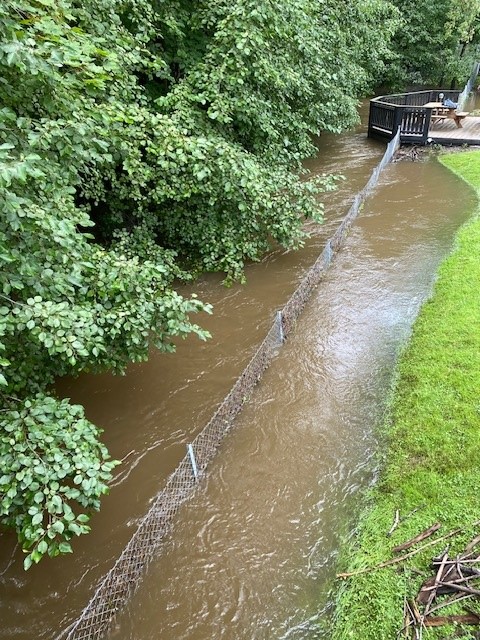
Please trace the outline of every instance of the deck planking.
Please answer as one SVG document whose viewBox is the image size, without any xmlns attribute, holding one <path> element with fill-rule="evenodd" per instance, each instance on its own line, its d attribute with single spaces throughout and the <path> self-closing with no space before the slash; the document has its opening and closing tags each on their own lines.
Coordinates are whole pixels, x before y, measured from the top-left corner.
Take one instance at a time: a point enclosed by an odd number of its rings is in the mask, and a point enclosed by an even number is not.
<svg viewBox="0 0 480 640">
<path fill-rule="evenodd" d="M 433 144 L 462 145 L 480 145 L 480 117 L 472 116 L 467 116 L 462 122 L 462 128 L 457 128 L 453 119 L 445 119 L 436 123 L 429 128 L 428 134 L 429 142 Z"/>
</svg>

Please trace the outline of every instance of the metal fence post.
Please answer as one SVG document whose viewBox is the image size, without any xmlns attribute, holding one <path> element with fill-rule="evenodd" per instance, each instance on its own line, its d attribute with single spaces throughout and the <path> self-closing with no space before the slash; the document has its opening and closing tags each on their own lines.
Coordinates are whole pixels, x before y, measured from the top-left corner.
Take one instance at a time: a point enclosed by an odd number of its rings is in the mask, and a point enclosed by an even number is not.
<svg viewBox="0 0 480 640">
<path fill-rule="evenodd" d="M 325 246 L 326 266 L 328 266 L 331 264 L 333 256 L 333 252 L 332 248 L 331 239 L 329 239 L 326 244 Z"/>
<path fill-rule="evenodd" d="M 284 334 L 283 325 L 282 315 L 282 311 L 277 311 L 276 317 L 279 334 L 279 340 L 281 344 L 283 343 L 285 338 Z"/>
<path fill-rule="evenodd" d="M 187 448 L 191 463 L 194 476 L 196 481 L 198 481 L 198 470 L 194 452 L 192 444 L 187 444 Z"/>
</svg>

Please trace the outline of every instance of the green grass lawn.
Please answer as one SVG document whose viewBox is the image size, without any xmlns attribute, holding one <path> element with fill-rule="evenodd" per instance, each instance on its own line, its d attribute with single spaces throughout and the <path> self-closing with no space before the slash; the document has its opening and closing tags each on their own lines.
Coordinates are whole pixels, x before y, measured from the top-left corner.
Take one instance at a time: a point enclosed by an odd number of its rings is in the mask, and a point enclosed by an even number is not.
<svg viewBox="0 0 480 640">
<path fill-rule="evenodd" d="M 433 573 L 429 566 L 434 555 L 442 553 L 448 543 L 451 555 L 461 551 L 472 537 L 480 532 L 480 527 L 473 528 L 471 524 L 480 519 L 480 220 L 478 215 L 459 231 L 454 251 L 441 266 L 433 297 L 424 305 L 415 324 L 412 337 L 399 362 L 396 382 L 385 431 L 386 453 L 384 468 L 379 483 L 371 493 L 354 538 L 347 545 L 341 557 L 340 572 L 373 566 L 392 557 L 392 547 L 414 536 L 437 521 L 443 526 L 431 539 L 463 526 L 465 531 L 413 557 L 406 562 L 347 579 L 340 584 L 333 639 L 394 640 L 402 627 L 404 597 L 415 598 L 422 581 Z M 442 155 L 439 160 L 480 193 L 480 151 Z M 452 626 L 424 630 L 423 639 L 446 638 L 456 630 Z M 413 515 L 401 523 L 390 538 L 386 537 L 398 508 L 401 517 L 416 509 Z M 480 601 L 468 600 L 465 604 L 480 612 Z M 464 638 L 472 637 L 478 627 L 465 628 Z M 454 613 L 453 609 L 443 609 L 438 615 Z M 459 608 L 455 613 L 466 613 Z"/>
</svg>

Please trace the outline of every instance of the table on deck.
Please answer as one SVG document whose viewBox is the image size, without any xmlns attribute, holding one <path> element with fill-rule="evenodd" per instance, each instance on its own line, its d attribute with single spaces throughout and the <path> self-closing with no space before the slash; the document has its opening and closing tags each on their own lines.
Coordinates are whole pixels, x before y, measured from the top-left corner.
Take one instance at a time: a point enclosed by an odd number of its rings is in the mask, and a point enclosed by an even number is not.
<svg viewBox="0 0 480 640">
<path fill-rule="evenodd" d="M 432 114 L 431 119 L 433 123 L 437 121 L 445 118 L 454 120 L 457 128 L 462 128 L 461 120 L 467 115 L 462 113 L 461 115 L 456 113 L 456 108 L 452 108 L 446 107 L 440 102 L 430 102 L 423 105 L 424 107 L 432 109 Z"/>
</svg>

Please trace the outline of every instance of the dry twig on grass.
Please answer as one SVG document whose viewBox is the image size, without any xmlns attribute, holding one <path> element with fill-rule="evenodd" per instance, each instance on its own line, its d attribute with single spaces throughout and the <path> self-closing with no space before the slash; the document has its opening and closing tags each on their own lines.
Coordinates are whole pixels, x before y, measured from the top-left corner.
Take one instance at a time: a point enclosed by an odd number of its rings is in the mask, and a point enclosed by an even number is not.
<svg viewBox="0 0 480 640">
<path fill-rule="evenodd" d="M 390 537 L 400 522 L 400 513 L 398 509 L 397 509 L 395 513 L 395 515 L 393 523 L 390 529 L 387 533 L 387 537 Z"/>
<path fill-rule="evenodd" d="M 476 614 L 465 614 L 463 615 L 454 615 L 434 617 L 430 617 L 425 620 L 425 627 L 437 627 L 442 626 L 448 624 L 457 624 L 480 625 L 480 616 Z"/>
<path fill-rule="evenodd" d="M 443 556 L 441 563 L 437 572 L 432 590 L 428 597 L 422 617 L 422 623 L 428 614 L 432 603 L 436 596 L 438 587 L 441 583 L 440 580 L 442 576 L 448 556 L 448 547 Z"/>
<path fill-rule="evenodd" d="M 480 591 L 469 583 L 480 579 L 480 569 L 472 565 L 480 562 L 480 556 L 473 557 L 472 549 L 480 542 L 480 534 L 466 546 L 464 551 L 453 558 L 448 558 L 448 547 L 438 556 L 433 558 L 431 567 L 436 571 L 434 575 L 423 582 L 415 600 L 404 597 L 403 614 L 403 625 L 397 635 L 416 640 L 422 640 L 423 630 L 432 627 L 438 627 L 449 624 L 458 625 L 480 625 L 480 613 L 465 607 L 466 613 L 460 614 L 456 611 L 448 615 L 432 616 L 434 612 L 459 603 L 467 598 L 480 597 Z M 462 532 L 466 528 L 458 528 L 403 555 L 383 562 L 373 567 L 368 567 L 347 573 L 336 574 L 340 578 L 347 578 L 367 573 L 398 564 L 429 548 Z M 411 539 L 394 548 L 395 552 L 402 551 L 420 542 L 434 533 L 441 527 L 440 523 L 436 523 Z M 387 536 L 394 530 L 400 520 L 398 509 L 393 524 Z M 437 601 L 453 591 L 455 595 L 440 601 Z M 417 604 L 424 605 L 423 612 L 419 611 Z M 470 526 L 477 527 L 480 521 L 477 521 Z"/>
<path fill-rule="evenodd" d="M 441 523 L 435 523 L 427 529 L 422 532 L 413 538 L 393 548 L 393 552 L 397 553 L 405 550 L 429 537 L 434 533 L 441 527 Z"/>
<path fill-rule="evenodd" d="M 371 572 L 397 564 L 419 553 L 429 547 L 437 544 L 465 530 L 462 528 L 458 528 L 438 538 L 427 543 L 405 555 L 386 561 L 372 567 L 367 567 L 350 572 L 340 573 L 336 575 L 337 578 L 344 579 Z M 476 521 L 472 526 L 479 526 L 480 521 Z"/>
<path fill-rule="evenodd" d="M 467 545 L 465 549 L 465 556 L 469 556 L 472 552 L 475 547 L 480 543 L 480 534 L 479 534 L 470 541 Z"/>
</svg>

